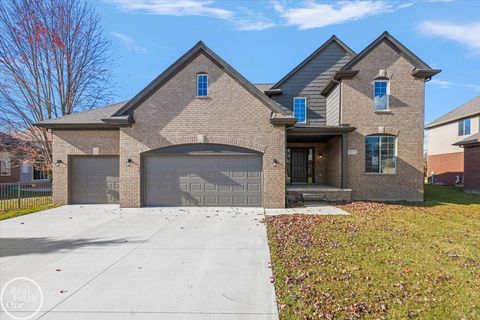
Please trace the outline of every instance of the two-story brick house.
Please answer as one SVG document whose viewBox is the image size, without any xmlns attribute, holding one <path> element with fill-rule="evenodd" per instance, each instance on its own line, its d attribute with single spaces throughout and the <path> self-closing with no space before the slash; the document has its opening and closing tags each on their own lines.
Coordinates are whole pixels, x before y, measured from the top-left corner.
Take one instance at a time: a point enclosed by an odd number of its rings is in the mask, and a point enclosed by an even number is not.
<svg viewBox="0 0 480 320">
<path fill-rule="evenodd" d="M 456 183 L 463 183 L 464 179 L 464 149 L 458 147 L 457 143 L 463 140 L 469 140 L 469 137 L 480 132 L 480 95 L 456 108 L 428 124 L 426 127 L 428 135 L 428 144 L 427 173 L 429 178 L 433 183 L 447 185 L 452 185 Z"/>
<path fill-rule="evenodd" d="M 168 68 L 132 99 L 126 102 L 37 124 L 53 130 L 54 198 L 57 204 L 118 202 L 124 207 L 184 205 L 285 207 L 286 192 L 320 196 L 328 200 L 347 199 L 404 200 L 423 201 L 423 154 L 424 82 L 439 72 L 431 68 L 389 34 L 385 32 L 357 55 L 337 37 L 332 37 L 278 82 L 272 85 L 253 85 L 201 41 Z"/>
</svg>

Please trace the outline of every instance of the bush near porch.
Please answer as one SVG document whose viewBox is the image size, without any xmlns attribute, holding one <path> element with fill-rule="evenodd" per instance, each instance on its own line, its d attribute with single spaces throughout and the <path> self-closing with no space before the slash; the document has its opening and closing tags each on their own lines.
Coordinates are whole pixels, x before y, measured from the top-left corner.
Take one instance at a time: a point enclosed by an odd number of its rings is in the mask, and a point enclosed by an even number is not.
<svg viewBox="0 0 480 320">
<path fill-rule="evenodd" d="M 480 196 L 463 193 L 459 188 L 427 185 L 425 194 L 426 202 L 420 205 L 404 204 L 387 204 L 367 202 L 357 202 L 340 206 L 350 212 L 352 216 L 308 216 L 300 215 L 270 217 L 266 219 L 277 298 L 281 319 L 349 319 L 354 318 L 377 319 L 480 319 Z"/>
</svg>

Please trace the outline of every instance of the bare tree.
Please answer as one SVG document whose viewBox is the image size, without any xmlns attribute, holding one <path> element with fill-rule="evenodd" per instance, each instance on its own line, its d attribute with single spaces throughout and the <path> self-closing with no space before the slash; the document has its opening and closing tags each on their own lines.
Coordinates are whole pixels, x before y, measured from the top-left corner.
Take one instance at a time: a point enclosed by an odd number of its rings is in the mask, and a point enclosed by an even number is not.
<svg viewBox="0 0 480 320">
<path fill-rule="evenodd" d="M 52 164 L 50 139 L 47 130 L 31 127 L 34 123 L 89 109 L 99 104 L 108 102 L 111 97 L 110 73 L 111 67 L 110 43 L 104 35 L 99 16 L 93 7 L 84 0 L 1 0 L 0 5 L 0 124 L 4 129 L 24 138 L 38 151 L 27 153 L 37 159 L 25 159 L 39 166 L 49 168 Z"/>
</svg>

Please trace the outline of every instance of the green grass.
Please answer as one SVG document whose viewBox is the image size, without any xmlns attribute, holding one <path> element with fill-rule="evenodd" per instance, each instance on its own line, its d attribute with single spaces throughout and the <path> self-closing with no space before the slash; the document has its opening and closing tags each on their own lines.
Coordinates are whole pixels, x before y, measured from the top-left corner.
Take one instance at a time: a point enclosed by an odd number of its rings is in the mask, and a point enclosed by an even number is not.
<svg viewBox="0 0 480 320">
<path fill-rule="evenodd" d="M 356 319 L 480 319 L 480 196 L 465 194 L 456 187 L 426 186 L 426 201 L 422 205 L 357 202 L 341 206 L 353 214 L 349 216 L 306 216 L 300 215 L 267 217 L 267 226 L 276 291 L 281 319 Z"/>
<path fill-rule="evenodd" d="M 38 206 L 43 206 L 48 205 L 52 203 L 52 196 L 39 196 L 37 197 L 28 197 L 20 199 L 20 206 L 19 205 L 18 199 L 12 199 L 0 200 L 0 212 L 18 209 L 20 207 L 20 209 L 25 209 Z"/>
<path fill-rule="evenodd" d="M 21 209 L 13 209 L 4 211 L 0 211 L 0 220 L 3 220 L 12 218 L 32 213 L 49 209 L 56 207 L 52 204 L 48 204 L 50 205 L 45 205 L 35 206 L 27 208 Z"/>
</svg>

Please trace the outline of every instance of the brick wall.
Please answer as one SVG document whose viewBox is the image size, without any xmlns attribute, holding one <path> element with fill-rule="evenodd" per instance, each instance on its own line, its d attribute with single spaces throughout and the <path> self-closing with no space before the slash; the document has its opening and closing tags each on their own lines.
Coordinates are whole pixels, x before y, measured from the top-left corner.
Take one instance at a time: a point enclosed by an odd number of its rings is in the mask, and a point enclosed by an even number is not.
<svg viewBox="0 0 480 320">
<path fill-rule="evenodd" d="M 8 176 L 0 176 L 0 183 L 16 183 L 20 181 L 20 175 L 21 165 L 13 159 L 11 159 L 11 166 L 10 175 Z"/>
<path fill-rule="evenodd" d="M 119 155 L 119 131 L 96 130 L 71 130 L 67 131 L 55 130 L 53 133 L 53 161 L 60 160 L 63 162 L 58 166 L 54 165 L 53 170 L 52 189 L 53 187 L 53 200 L 55 204 L 60 205 L 68 204 L 69 199 L 68 190 L 69 172 L 68 168 L 69 162 L 69 156 L 78 155 L 94 155 L 94 148 L 98 148 L 98 155 Z"/>
<path fill-rule="evenodd" d="M 457 147 L 458 149 L 462 150 L 461 152 L 432 155 L 427 156 L 427 173 L 428 177 L 431 177 L 432 173 L 435 172 L 435 177 L 434 182 L 439 184 L 450 185 L 455 184 L 456 178 L 458 176 L 463 176 L 464 172 L 464 154 L 463 150 Z"/>
<path fill-rule="evenodd" d="M 348 149 L 357 149 L 357 155 L 349 155 L 347 159 L 348 171 L 348 187 L 353 189 L 352 199 L 393 200 L 400 200 L 419 201 L 423 200 L 423 169 L 424 83 L 422 79 L 417 79 L 411 75 L 414 66 L 389 45 L 383 41 L 353 67 L 358 73 L 354 78 L 342 80 L 342 122 L 358 128 L 348 136 Z M 394 175 L 371 174 L 365 173 L 365 136 L 382 132 L 397 135 L 397 169 Z M 377 114 L 374 110 L 373 95 L 373 81 L 380 69 L 386 69 L 391 76 L 390 81 L 390 112 Z"/>
<path fill-rule="evenodd" d="M 341 177 L 342 173 L 341 162 L 341 137 L 335 137 L 327 142 L 327 184 L 331 186 L 337 187 L 341 187 Z"/>
<path fill-rule="evenodd" d="M 480 145 L 470 147 L 466 147 L 464 150 L 465 169 L 464 184 L 464 188 L 465 192 L 476 193 L 480 193 Z"/>
<path fill-rule="evenodd" d="M 174 144 L 199 142 L 199 138 L 206 142 L 227 144 L 250 148 L 263 152 L 263 199 L 265 207 L 285 207 L 285 128 L 273 126 L 270 122 L 271 110 L 228 75 L 206 56 L 201 53 L 139 106 L 134 112 L 135 124 L 130 128 L 120 128 L 120 203 L 122 207 L 138 207 L 142 205 L 141 186 L 141 153 Z M 208 72 L 209 80 L 208 98 L 196 98 L 196 73 Z M 133 160 L 133 164 L 128 168 L 125 161 L 129 158 Z M 274 168 L 273 159 L 277 160 L 280 164 Z"/>
</svg>

